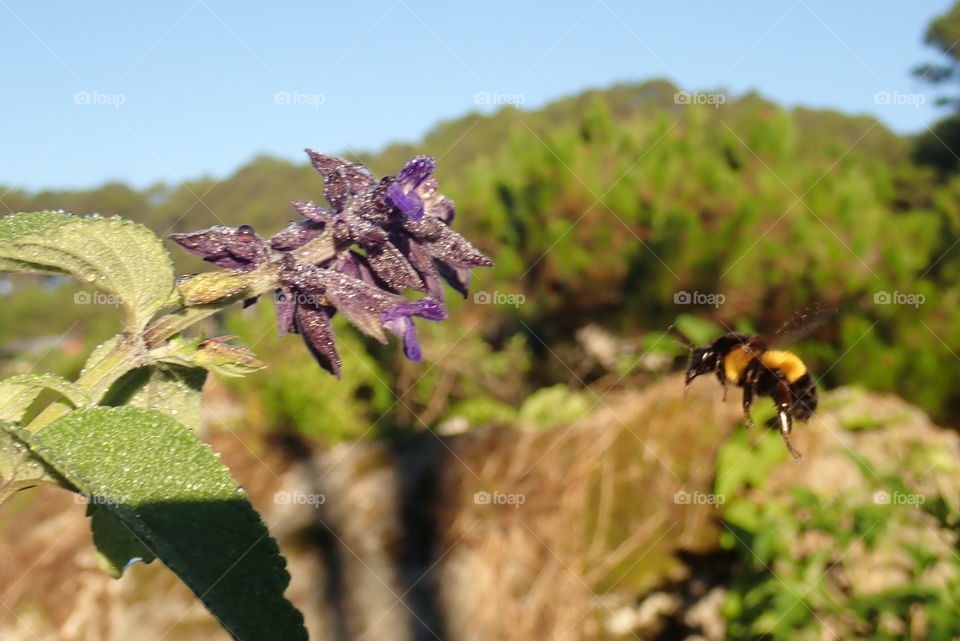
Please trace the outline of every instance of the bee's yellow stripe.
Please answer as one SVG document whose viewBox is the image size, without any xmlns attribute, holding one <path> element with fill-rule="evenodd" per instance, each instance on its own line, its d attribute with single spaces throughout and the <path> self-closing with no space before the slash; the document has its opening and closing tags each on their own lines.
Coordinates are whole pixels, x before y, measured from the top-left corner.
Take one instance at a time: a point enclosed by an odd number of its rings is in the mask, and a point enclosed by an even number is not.
<svg viewBox="0 0 960 641">
<path fill-rule="evenodd" d="M 728 352 L 723 361 L 724 373 L 727 381 L 734 384 L 739 382 L 748 364 L 755 358 L 755 354 L 747 349 L 743 346 L 736 346 Z"/>
<path fill-rule="evenodd" d="M 791 352 L 774 350 L 764 352 L 760 357 L 761 362 L 768 368 L 781 371 L 788 382 L 792 383 L 799 379 L 807 372 L 807 368 L 800 358 Z"/>
</svg>

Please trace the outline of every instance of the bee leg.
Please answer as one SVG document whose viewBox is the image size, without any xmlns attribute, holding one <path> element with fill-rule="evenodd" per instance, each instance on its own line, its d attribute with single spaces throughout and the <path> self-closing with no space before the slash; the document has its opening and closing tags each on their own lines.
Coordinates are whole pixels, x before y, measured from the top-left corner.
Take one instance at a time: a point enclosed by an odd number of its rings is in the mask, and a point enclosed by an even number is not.
<svg viewBox="0 0 960 641">
<path fill-rule="evenodd" d="M 792 420 L 789 412 L 790 400 L 790 394 L 789 389 L 784 381 L 778 382 L 777 397 L 777 410 L 779 430 L 782 436 L 788 450 L 795 461 L 799 461 L 802 455 L 799 451 L 794 448 L 791 442 L 790 437 L 792 430 Z"/>
<path fill-rule="evenodd" d="M 756 391 L 757 379 L 758 378 L 756 369 L 750 365 L 744 374 L 743 385 L 743 392 L 742 405 L 745 421 L 745 427 L 750 428 L 754 425 L 750 412 L 754 395 Z"/>
<path fill-rule="evenodd" d="M 742 405 L 746 427 L 751 428 L 754 424 L 750 412 L 752 404 L 754 391 L 752 382 L 748 381 L 744 386 Z"/>
</svg>

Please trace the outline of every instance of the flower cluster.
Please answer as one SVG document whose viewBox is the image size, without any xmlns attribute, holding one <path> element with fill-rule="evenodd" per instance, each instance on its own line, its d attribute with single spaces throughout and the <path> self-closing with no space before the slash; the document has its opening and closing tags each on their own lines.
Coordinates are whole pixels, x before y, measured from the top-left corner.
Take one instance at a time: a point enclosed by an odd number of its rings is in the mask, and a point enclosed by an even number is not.
<svg viewBox="0 0 960 641">
<path fill-rule="evenodd" d="M 196 232 L 170 236 L 186 250 L 222 268 L 248 272 L 269 264 L 277 267 L 276 313 L 279 333 L 298 332 L 320 365 L 338 377 L 342 362 L 337 352 L 331 318 L 338 311 L 364 333 L 386 344 L 385 330 L 403 339 L 405 357 L 417 362 L 422 357 L 412 317 L 435 321 L 445 319 L 443 280 L 466 298 L 472 268 L 493 265 L 491 260 L 448 226 L 454 218 L 454 203 L 438 191 L 433 157 L 419 156 L 407 163 L 398 174 L 376 180 L 364 166 L 307 149 L 312 165 L 324 177 L 324 195 L 329 208 L 305 200 L 292 203 L 302 218 L 266 241 L 247 224 L 236 228 L 219 226 Z M 319 262 L 309 262 L 298 250 L 324 236 L 333 246 L 332 254 Z M 424 297 L 411 302 L 402 294 L 406 289 L 424 293 Z"/>
</svg>

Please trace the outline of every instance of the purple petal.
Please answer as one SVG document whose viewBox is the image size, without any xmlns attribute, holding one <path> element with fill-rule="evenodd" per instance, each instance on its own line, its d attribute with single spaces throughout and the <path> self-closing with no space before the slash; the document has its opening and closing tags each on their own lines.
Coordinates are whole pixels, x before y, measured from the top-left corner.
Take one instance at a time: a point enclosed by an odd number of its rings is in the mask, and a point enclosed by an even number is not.
<svg viewBox="0 0 960 641">
<path fill-rule="evenodd" d="M 430 176 L 419 185 L 415 190 L 416 194 L 420 197 L 423 202 L 424 214 L 441 220 L 448 225 L 452 222 L 455 216 L 455 208 L 453 200 L 439 193 L 437 180 L 434 176 Z"/>
<path fill-rule="evenodd" d="M 423 245 L 431 256 L 448 264 L 453 267 L 466 269 L 492 266 L 493 262 L 459 234 L 448 227 L 437 218 L 425 217 L 418 221 L 405 220 L 403 229 Z"/>
<path fill-rule="evenodd" d="M 373 248 L 381 246 L 389 240 L 388 234 L 378 225 L 352 212 L 345 212 L 343 218 L 348 226 L 351 239 L 365 249 Z"/>
<path fill-rule="evenodd" d="M 290 204 L 300 215 L 312 221 L 322 223 L 327 223 L 332 222 L 334 213 L 310 201 L 295 201 Z"/>
<path fill-rule="evenodd" d="M 365 257 L 351 250 L 339 256 L 331 268 L 334 270 L 378 288 L 383 288 L 384 284 L 375 274 L 369 266 Z"/>
<path fill-rule="evenodd" d="M 281 279 L 305 295 L 314 296 L 318 302 L 322 297 L 344 314 L 347 319 L 364 333 L 384 343 L 386 339 L 383 333 L 379 314 L 392 309 L 404 302 L 403 297 L 383 290 L 342 273 L 329 269 L 324 269 L 309 265 L 300 264 L 281 275 Z"/>
<path fill-rule="evenodd" d="M 405 165 L 389 186 L 386 193 L 386 202 L 394 207 L 411 220 L 420 220 L 424 214 L 424 204 L 419 189 L 422 183 L 429 181 L 425 189 L 429 191 L 430 185 L 436 186 L 436 181 L 432 179 L 432 174 L 435 169 L 436 163 L 432 157 L 423 155 L 416 157 Z"/>
<path fill-rule="evenodd" d="M 329 174 L 338 171 L 342 172 L 349 194 L 356 194 L 366 190 L 375 185 L 376 182 L 363 165 L 353 163 L 337 157 L 319 153 L 310 149 L 306 149 L 313 167 L 326 179 Z"/>
<path fill-rule="evenodd" d="M 403 317 L 417 316 L 432 321 L 438 321 L 443 320 L 447 317 L 447 313 L 439 302 L 431 298 L 427 297 L 416 301 L 406 301 L 387 311 L 381 313 L 381 318 L 384 322 Z"/>
<path fill-rule="evenodd" d="M 296 303 L 293 292 L 288 288 L 281 288 L 276 290 L 275 295 L 275 310 L 278 332 L 278 337 L 282 338 L 285 334 L 294 329 L 294 315 L 296 308 Z"/>
<path fill-rule="evenodd" d="M 243 225 L 237 228 L 218 226 L 196 232 L 171 234 L 170 238 L 179 244 L 189 253 L 199 256 L 205 260 L 223 268 L 250 271 L 259 266 L 267 258 L 267 249 L 263 240 L 249 225 Z"/>
<path fill-rule="evenodd" d="M 359 216 L 377 225 L 383 225 L 392 221 L 397 210 L 388 200 L 388 192 L 390 187 L 395 181 L 393 177 L 387 177 L 367 192 L 358 196 L 351 204 L 351 210 Z"/>
<path fill-rule="evenodd" d="M 339 379 L 341 375 L 341 360 L 336 349 L 334 332 L 330 319 L 331 314 L 329 308 L 304 305 L 299 305 L 296 309 L 295 319 L 296 327 L 308 348 L 321 367 L 329 371 Z"/>
<path fill-rule="evenodd" d="M 422 359 L 422 351 L 418 341 L 414 324 L 409 317 L 401 317 L 384 322 L 384 327 L 393 334 L 402 339 L 404 354 L 408 360 L 419 363 Z"/>
<path fill-rule="evenodd" d="M 383 327 L 403 340 L 405 357 L 414 362 L 420 362 L 422 355 L 414 324 L 411 317 L 416 316 L 433 321 L 444 320 L 448 316 L 442 306 L 435 299 L 425 298 L 417 301 L 410 301 L 401 303 L 394 308 L 380 314 Z"/>
<path fill-rule="evenodd" d="M 393 183 L 387 188 L 386 199 L 389 204 L 397 209 L 409 219 L 416 221 L 421 219 L 424 214 L 424 205 L 422 200 L 418 194 L 412 190 L 406 192 L 400 183 Z"/>
<path fill-rule="evenodd" d="M 338 213 L 343 211 L 346 205 L 349 194 L 348 184 L 342 172 L 338 170 L 325 175 L 324 195 L 334 211 Z"/>
<path fill-rule="evenodd" d="M 407 163 L 396 176 L 397 182 L 410 189 L 416 188 L 423 181 L 430 177 L 434 171 L 436 166 L 436 161 L 431 156 L 425 155 L 421 155 L 416 157 Z"/>
<path fill-rule="evenodd" d="M 472 275 L 470 269 L 455 268 L 440 260 L 434 260 L 434 263 L 441 277 L 456 291 L 461 294 L 464 298 L 468 298 L 468 290 Z"/>
<path fill-rule="evenodd" d="M 279 251 L 289 251 L 300 247 L 317 237 L 323 232 L 324 225 L 308 220 L 293 224 L 282 230 L 270 238 L 270 247 Z"/>
<path fill-rule="evenodd" d="M 424 284 L 423 290 L 433 298 L 439 301 L 443 301 L 445 297 L 444 288 L 436 268 L 435 262 L 424 247 L 408 237 L 397 238 L 398 248 L 406 257 L 410 263 L 418 273 Z"/>
<path fill-rule="evenodd" d="M 422 291 L 425 287 L 423 281 L 410 263 L 392 243 L 386 242 L 379 247 L 367 249 L 366 261 L 369 266 L 384 283 L 395 290 L 411 289 Z"/>
</svg>

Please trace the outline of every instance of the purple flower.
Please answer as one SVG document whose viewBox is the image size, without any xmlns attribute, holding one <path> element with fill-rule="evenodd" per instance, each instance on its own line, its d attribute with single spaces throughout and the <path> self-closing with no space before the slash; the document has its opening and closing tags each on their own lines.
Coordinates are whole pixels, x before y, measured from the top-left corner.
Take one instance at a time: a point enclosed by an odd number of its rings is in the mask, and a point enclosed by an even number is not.
<svg viewBox="0 0 960 641">
<path fill-rule="evenodd" d="M 425 180 L 431 177 L 435 167 L 435 160 L 428 156 L 418 156 L 406 164 L 387 189 L 386 200 L 410 220 L 419 220 L 424 216 L 425 210 L 424 202 L 417 190 Z"/>
<path fill-rule="evenodd" d="M 413 362 L 420 362 L 422 358 L 421 348 L 417 339 L 415 327 L 411 316 L 416 316 L 433 321 L 444 320 L 447 316 L 446 311 L 434 299 L 426 298 L 418 301 L 402 303 L 393 309 L 380 314 L 381 321 L 384 328 L 403 340 L 404 355 Z"/>
<path fill-rule="evenodd" d="M 434 174 L 436 162 L 430 156 L 418 156 L 406 164 L 398 174 L 377 181 L 364 166 L 307 149 L 312 166 L 323 176 L 326 207 L 305 200 L 291 203 L 302 218 L 265 241 L 250 227 L 216 227 L 189 234 L 175 234 L 171 237 L 189 252 L 224 268 L 251 271 L 268 262 L 277 268 L 278 284 L 275 299 L 278 333 L 298 332 L 319 364 L 339 378 L 341 367 L 331 320 L 338 311 L 362 332 L 386 344 L 384 329 L 402 339 L 406 357 L 419 362 L 422 355 L 413 320 L 416 316 L 433 322 L 445 319 L 443 280 L 466 298 L 472 268 L 493 265 L 491 260 L 448 226 L 454 217 L 454 202 L 439 192 Z M 295 251 L 323 235 L 330 239 L 335 255 L 318 263 L 306 263 Z M 407 289 L 427 293 L 427 297 L 411 302 L 401 293 Z"/>
<path fill-rule="evenodd" d="M 424 292 L 439 301 L 444 300 L 443 280 L 466 298 L 472 268 L 492 265 L 492 261 L 447 225 L 454 219 L 454 203 L 438 191 L 438 185 L 433 173 L 436 163 L 430 156 L 418 156 L 406 164 L 397 175 L 385 177 L 378 183 L 358 165 L 308 150 L 313 165 L 325 178 L 325 194 L 334 211 L 325 210 L 311 203 L 298 202 L 293 205 L 306 220 L 298 224 L 308 229 L 334 224 L 339 226 L 333 235 L 340 247 L 358 245 L 365 251 L 365 263 L 386 288 L 397 292 L 407 289 Z M 331 181 L 336 185 L 346 184 L 346 200 L 340 195 L 345 191 L 338 185 L 330 196 Z"/>
</svg>

